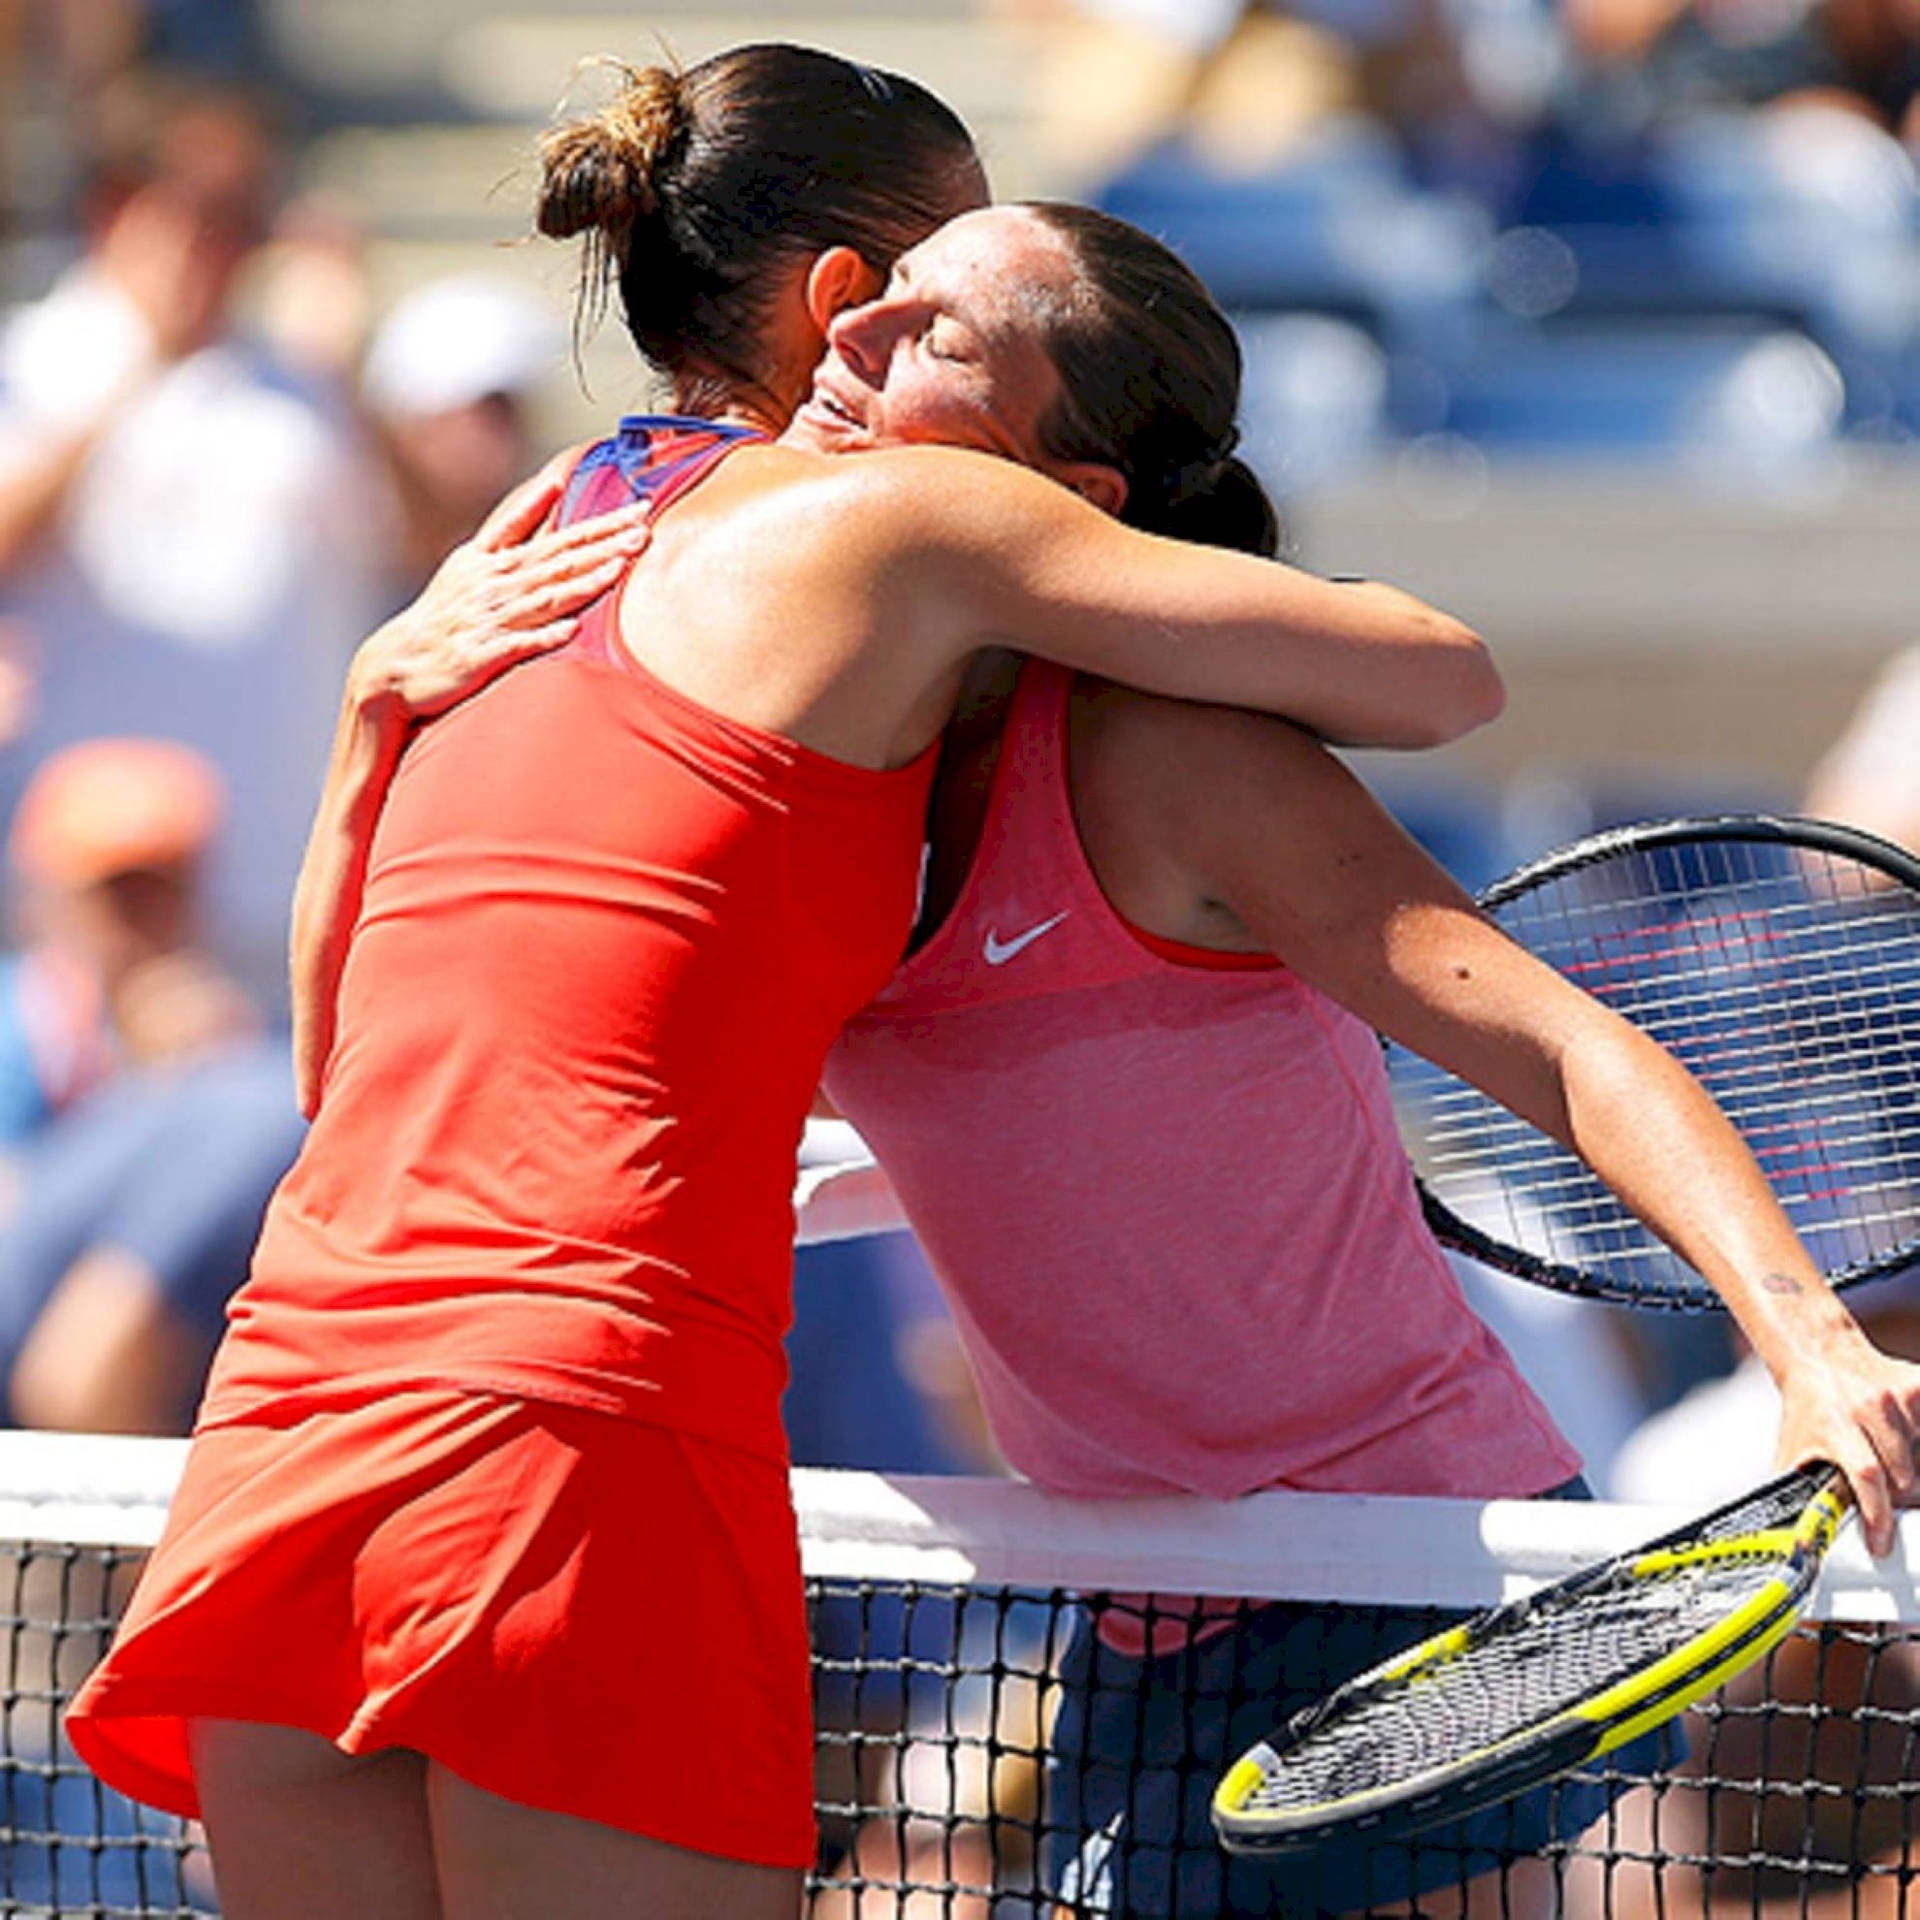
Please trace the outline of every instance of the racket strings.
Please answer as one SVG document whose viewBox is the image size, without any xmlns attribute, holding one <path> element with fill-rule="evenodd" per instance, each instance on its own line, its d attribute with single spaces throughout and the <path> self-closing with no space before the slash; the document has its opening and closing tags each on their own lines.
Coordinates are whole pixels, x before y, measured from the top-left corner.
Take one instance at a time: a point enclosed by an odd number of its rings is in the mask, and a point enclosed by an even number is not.
<svg viewBox="0 0 1920 1920">
<path fill-rule="evenodd" d="M 1912 897 L 1844 855 L 1761 843 L 1696 840 L 1638 850 L 1535 880 L 1489 911 L 1507 933 L 1669 1048 L 1707 1087 L 1743 1134 L 1814 1256 L 1837 1279 L 1885 1267 L 1920 1245 L 1920 915 Z M 1566 1283 L 1616 1297 L 1708 1305 L 1715 1296 L 1574 1156 L 1467 1085 L 1409 1054 L 1395 1056 L 1396 1090 L 1407 1107 L 1422 1183 L 1449 1214 Z"/>
<path fill-rule="evenodd" d="M 1296 1722 L 1288 1737 L 1262 1757 L 1259 1781 L 1248 1792 L 1244 1809 L 1250 1813 L 1307 1811 L 1421 1778 L 1470 1759 L 1586 1702 L 1690 1643 L 1781 1577 L 1786 1563 L 1777 1551 L 1757 1551 L 1751 1556 L 1677 1562 L 1647 1576 L 1622 1571 L 1611 1582 L 1498 1621 L 1499 1632 L 1472 1636 L 1458 1651 L 1396 1679 L 1356 1683 L 1355 1696 L 1315 1723 Z"/>
</svg>

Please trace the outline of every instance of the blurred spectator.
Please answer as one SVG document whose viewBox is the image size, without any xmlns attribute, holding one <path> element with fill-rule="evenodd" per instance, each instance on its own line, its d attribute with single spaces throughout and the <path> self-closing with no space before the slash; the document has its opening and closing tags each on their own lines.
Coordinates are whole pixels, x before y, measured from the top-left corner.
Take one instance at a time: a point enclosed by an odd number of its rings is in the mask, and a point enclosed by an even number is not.
<svg viewBox="0 0 1920 1920">
<path fill-rule="evenodd" d="M 233 332 L 236 284 L 265 233 L 277 174 L 274 142 L 259 109 L 238 94 L 156 79 L 90 198 L 86 253 L 43 300 L 16 313 L 0 335 L 0 614 L 31 635 L 32 696 L 21 740 L 0 769 L 0 803 L 15 796 L 36 760 L 62 745 L 103 733 L 165 735 L 199 747 L 223 772 L 234 810 L 209 874 L 212 934 L 260 994 L 281 990 L 286 909 L 328 740 L 345 654 L 381 612 L 384 583 L 375 489 L 368 488 L 365 455 L 339 408 Z"/>
<path fill-rule="evenodd" d="M 1815 769 L 1805 798 L 1806 813 L 1851 824 L 1920 852 L 1920 645 L 1901 652 L 1880 672 L 1842 734 Z"/>
<path fill-rule="evenodd" d="M 1255 175 L 1287 164 L 1336 123 L 1360 115 L 1388 128 L 1412 149 L 1437 153 L 1480 142 L 1481 112 L 1445 0 L 1297 0 L 1282 6 L 1259 0 L 1003 0 L 1013 17 L 1031 28 L 1039 53 L 1036 82 L 1039 135 L 1054 173 L 1090 188 L 1118 173 L 1146 149 L 1178 135 L 1203 166 L 1229 176 Z"/>
<path fill-rule="evenodd" d="M 1854 114 L 1912 145 L 1920 129 L 1913 102 L 1920 87 L 1920 9 L 1910 0 L 1567 0 L 1565 18 L 1574 51 L 1614 93 L 1616 102 L 1632 101 L 1626 117 L 1644 121 L 1705 109 L 1823 106 Z"/>
<path fill-rule="evenodd" d="M 85 1093 L 123 1067 L 153 1065 L 260 1031 L 258 1015 L 243 993 L 196 944 L 199 866 L 219 827 L 223 802 L 218 774 L 198 754 L 168 742 L 105 738 L 58 753 L 35 775 L 14 817 L 7 850 L 22 947 L 0 964 L 0 1141 L 15 1142 L 37 1130 Z"/>
<path fill-rule="evenodd" d="M 243 1276 L 266 1199 L 298 1147 L 299 1129 L 285 1042 L 268 1039 L 249 999 L 198 943 L 199 873 L 221 825 L 219 776 L 198 754 L 167 742 L 119 738 L 88 743 L 54 756 L 26 790 L 7 843 L 9 874 L 24 945 L 0 966 L 0 1143 L 9 1155 L 10 1189 L 0 1207 L 0 1366 L 8 1415 L 15 1423 L 103 1431 L 183 1431 L 230 1292 Z"/>
<path fill-rule="evenodd" d="M 9 263 L 23 268 L 23 284 L 39 286 L 65 261 L 95 156 L 111 144 L 120 85 L 148 61 L 229 79 L 258 78 L 270 70 L 272 54 L 256 0 L 0 0 L 0 226 L 17 242 Z"/>
<path fill-rule="evenodd" d="M 367 256 L 368 236 L 364 221 L 350 203 L 326 190 L 311 190 L 283 206 L 266 243 L 249 268 L 247 311 L 271 353 L 288 368 L 350 401 L 370 330 L 372 303 Z"/>
<path fill-rule="evenodd" d="M 86 155 L 96 146 L 99 102 L 109 83 L 135 65 L 144 41 L 145 0 L 0 0 L 0 167 L 0 202 L 10 219 L 63 231 L 71 225 Z"/>
<path fill-rule="evenodd" d="M 402 299 L 374 334 L 362 376 L 362 403 L 387 464 L 400 513 L 409 593 L 423 583 L 454 546 L 471 535 L 500 496 L 537 464 L 527 395 L 563 361 L 566 334 L 546 303 L 512 281 L 480 272 L 434 280 Z"/>
<path fill-rule="evenodd" d="M 1051 175 L 1091 188 L 1117 172 L 1148 148 L 1175 134 L 1189 136 L 1210 164 L 1250 173 L 1287 156 L 1327 117 L 1358 105 L 1354 52 L 1338 32 L 1314 21 L 1246 4 L 1246 0 L 1004 0 L 1014 19 L 1031 30 L 1038 56 L 1034 71 L 1037 130 Z"/>
</svg>

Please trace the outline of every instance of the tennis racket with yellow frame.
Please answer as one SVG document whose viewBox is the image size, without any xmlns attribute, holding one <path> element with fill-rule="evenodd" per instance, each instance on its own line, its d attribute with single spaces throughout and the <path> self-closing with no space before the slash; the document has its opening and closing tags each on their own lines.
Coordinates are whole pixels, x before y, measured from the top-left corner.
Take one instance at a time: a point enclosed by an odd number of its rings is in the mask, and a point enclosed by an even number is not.
<svg viewBox="0 0 1920 1920">
<path fill-rule="evenodd" d="M 1600 1757 L 1677 1715 L 1765 1656 L 1799 1620 L 1823 1558 L 1852 1504 L 1838 1469 L 1818 1463 L 1788 1473 L 1701 1519 L 1630 1552 L 1473 1617 L 1356 1677 L 1239 1758 L 1216 1787 L 1212 1815 L 1223 1846 L 1239 1854 L 1284 1854 L 1351 1837 L 1393 1841 L 1488 1807 Z"/>
</svg>

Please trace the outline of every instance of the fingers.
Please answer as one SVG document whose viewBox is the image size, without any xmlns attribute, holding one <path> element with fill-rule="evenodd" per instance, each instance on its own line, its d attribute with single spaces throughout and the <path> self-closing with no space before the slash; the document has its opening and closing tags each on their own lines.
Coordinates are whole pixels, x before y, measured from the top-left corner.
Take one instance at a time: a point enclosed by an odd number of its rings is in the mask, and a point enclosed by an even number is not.
<svg viewBox="0 0 1920 1920">
<path fill-rule="evenodd" d="M 569 615 L 550 622 L 543 626 L 517 631 L 503 646 L 503 664 L 511 664 L 563 644 L 579 629 L 578 615 Z"/>
<path fill-rule="evenodd" d="M 1842 1467 L 1854 1499 L 1869 1552 L 1877 1559 L 1892 1551 L 1896 1535 L 1896 1516 L 1884 1468 L 1876 1456 L 1835 1463 Z"/>
<path fill-rule="evenodd" d="M 542 619 L 580 608 L 613 586 L 651 539 L 645 510 L 629 509 L 579 528 L 569 529 L 487 555 L 468 582 L 469 616 L 483 623 L 502 622 L 517 625 L 528 618 Z"/>
<path fill-rule="evenodd" d="M 473 537 L 472 544 L 488 551 L 517 546 L 536 532 L 557 501 L 564 486 L 567 472 L 556 460 L 528 480 L 511 489 L 491 511 Z"/>
<path fill-rule="evenodd" d="M 497 635 L 578 611 L 619 583 L 631 562 L 632 553 L 616 550 L 588 564 L 577 558 L 563 565 L 503 569 L 498 576 L 477 587 L 458 608 L 449 608 L 452 618 L 444 644 L 456 648 L 487 645 Z"/>
<path fill-rule="evenodd" d="M 523 540 L 517 531 L 537 523 L 568 469 L 561 460 L 507 496 L 476 538 L 452 551 L 416 602 L 368 643 L 379 656 L 379 683 L 404 711 L 417 718 L 441 712 L 519 660 L 564 643 L 578 627 L 574 615 L 617 586 L 650 538 L 649 508 L 638 505 Z"/>
<path fill-rule="evenodd" d="M 522 593 L 576 593 L 593 581 L 602 589 L 627 571 L 640 547 L 630 540 L 610 540 L 525 568 L 513 576 L 513 588 Z"/>
<path fill-rule="evenodd" d="M 1873 1453 L 1871 1460 L 1863 1459 L 1858 1472 L 1849 1471 L 1849 1480 L 1855 1489 L 1870 1550 L 1877 1558 L 1891 1552 L 1895 1544 L 1898 1504 L 1912 1498 L 1916 1484 L 1914 1449 L 1915 1423 L 1911 1389 L 1904 1391 L 1889 1383 L 1872 1393 L 1860 1416 L 1860 1424 Z"/>
<path fill-rule="evenodd" d="M 1814 1450 L 1805 1457 L 1828 1457 L 1842 1470 L 1852 1491 L 1868 1549 L 1877 1558 L 1891 1553 L 1897 1543 L 1898 1505 L 1911 1497 L 1915 1486 L 1913 1443 L 1904 1410 L 1895 1402 L 1872 1407 L 1847 1436 L 1844 1444 Z"/>
<path fill-rule="evenodd" d="M 464 666 L 468 672 L 490 676 L 501 668 L 563 643 L 579 630 L 580 616 L 577 608 L 562 607 L 548 610 L 545 618 L 536 618 L 533 609 L 527 609 L 523 618 L 514 622 L 499 621 L 483 635 L 476 635 L 465 653 Z"/>
<path fill-rule="evenodd" d="M 527 542 L 524 550 L 528 564 L 549 563 L 605 546 L 635 553 L 644 548 L 650 538 L 651 502 L 636 502 L 622 509 L 554 529 Z"/>
<path fill-rule="evenodd" d="M 1875 1348 L 1851 1322 L 1845 1338 L 1834 1341 L 1827 1353 L 1800 1352 L 1780 1380 L 1783 1402 L 1778 1454 L 1783 1461 L 1829 1460 L 1843 1472 L 1853 1493 L 1868 1548 L 1877 1558 L 1890 1553 L 1896 1544 L 1898 1506 L 1913 1501 L 1920 1487 L 1915 1451 L 1920 1432 L 1920 1367 Z"/>
</svg>

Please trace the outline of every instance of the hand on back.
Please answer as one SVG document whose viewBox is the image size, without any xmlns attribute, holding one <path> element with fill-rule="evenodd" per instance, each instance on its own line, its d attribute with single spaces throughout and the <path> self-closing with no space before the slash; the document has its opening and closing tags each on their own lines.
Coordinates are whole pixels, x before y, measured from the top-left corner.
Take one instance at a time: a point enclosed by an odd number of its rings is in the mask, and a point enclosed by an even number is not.
<svg viewBox="0 0 1920 1920">
<path fill-rule="evenodd" d="M 644 505 L 566 527 L 542 529 L 559 498 L 579 451 L 571 448 L 506 496 L 471 539 L 451 551 L 419 598 L 364 643 L 355 661 L 354 676 L 370 700 L 386 700 L 409 720 L 425 718 L 455 705 L 519 661 L 553 649 L 573 636 L 584 608 L 613 587 L 651 538 Z"/>
</svg>

